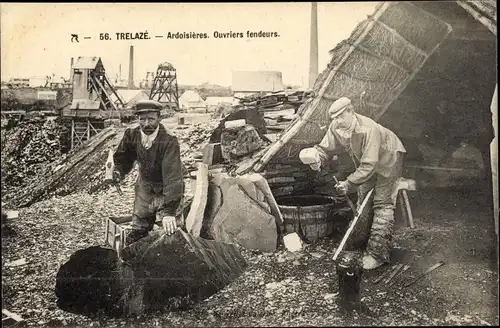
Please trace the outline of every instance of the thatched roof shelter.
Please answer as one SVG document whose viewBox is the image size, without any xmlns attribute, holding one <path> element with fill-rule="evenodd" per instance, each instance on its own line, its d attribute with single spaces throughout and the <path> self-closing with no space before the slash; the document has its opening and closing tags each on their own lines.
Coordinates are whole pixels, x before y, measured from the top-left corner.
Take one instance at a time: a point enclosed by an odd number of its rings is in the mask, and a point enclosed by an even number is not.
<svg viewBox="0 0 500 328">
<path fill-rule="evenodd" d="M 324 135 L 325 129 L 329 124 L 328 108 L 338 98 L 345 96 L 352 98 L 361 113 L 378 121 L 391 105 L 403 92 L 428 60 L 440 46 L 452 33 L 454 27 L 440 16 L 440 12 L 447 9 L 437 8 L 444 3 L 435 1 L 427 3 L 415 2 L 384 2 L 379 4 L 374 13 L 356 27 L 349 38 L 341 42 L 330 52 L 331 60 L 327 67 L 318 77 L 314 86 L 314 97 L 300 107 L 298 117 L 293 121 L 276 142 L 257 155 L 252 166 L 253 171 L 260 172 L 270 163 L 297 162 L 300 150 L 318 143 Z M 462 7 L 478 21 L 487 26 L 490 32 L 496 35 L 496 2 L 489 0 L 484 1 L 460 1 L 449 4 L 463 11 Z"/>
</svg>

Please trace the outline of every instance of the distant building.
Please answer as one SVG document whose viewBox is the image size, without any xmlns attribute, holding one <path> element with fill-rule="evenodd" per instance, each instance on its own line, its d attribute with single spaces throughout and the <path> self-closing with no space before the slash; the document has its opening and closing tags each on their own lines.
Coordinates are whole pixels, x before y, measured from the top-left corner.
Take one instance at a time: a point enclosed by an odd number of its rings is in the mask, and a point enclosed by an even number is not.
<svg viewBox="0 0 500 328">
<path fill-rule="evenodd" d="M 30 85 L 30 79 L 28 78 L 11 78 L 8 83 L 9 86 L 14 87 L 29 87 Z"/>
<path fill-rule="evenodd" d="M 34 88 L 39 87 L 47 87 L 50 79 L 49 77 L 30 77 L 28 78 L 11 78 L 8 83 L 9 86 L 13 88 L 26 88 L 30 87 Z"/>
<path fill-rule="evenodd" d="M 234 71 L 232 74 L 232 84 L 231 88 L 234 93 L 248 93 L 271 92 L 279 91 L 284 90 L 284 87 L 282 79 L 282 73 L 278 71 Z"/>
<path fill-rule="evenodd" d="M 147 93 L 143 90 L 137 89 L 116 89 L 117 93 L 120 95 L 126 106 L 127 107 L 133 107 L 137 102 L 141 100 L 145 100 L 149 99 L 149 97 Z M 112 96 L 111 94 L 111 100 L 116 103 L 118 101 L 117 97 L 113 94 Z"/>
<path fill-rule="evenodd" d="M 196 91 L 192 90 L 186 90 L 179 99 L 179 104 L 181 109 L 185 110 L 202 109 L 200 108 L 207 109 L 206 105 L 204 101 Z"/>
</svg>

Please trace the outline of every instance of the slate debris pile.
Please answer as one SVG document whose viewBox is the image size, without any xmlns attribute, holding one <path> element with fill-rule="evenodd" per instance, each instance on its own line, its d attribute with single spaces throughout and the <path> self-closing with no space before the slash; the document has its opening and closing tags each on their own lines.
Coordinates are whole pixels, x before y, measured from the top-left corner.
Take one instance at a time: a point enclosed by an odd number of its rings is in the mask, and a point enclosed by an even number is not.
<svg viewBox="0 0 500 328">
<path fill-rule="evenodd" d="M 180 125 L 173 132 L 178 138 L 180 144 L 181 156 L 182 160 L 188 171 L 195 171 L 197 168 L 196 163 L 202 160 L 203 154 L 203 147 L 207 144 L 214 129 L 217 127 L 218 123 L 215 119 L 208 121 L 192 125 Z"/>
<path fill-rule="evenodd" d="M 1 149 L 2 162 L 1 166 L 2 172 L 2 198 L 24 188 L 29 185 L 47 170 L 47 166 L 56 159 L 62 157 L 67 150 L 68 130 L 65 126 L 55 121 L 48 120 L 44 121 L 31 120 L 29 121 L 22 121 L 18 126 L 13 129 L 2 131 L 2 151 Z"/>
<path fill-rule="evenodd" d="M 23 188 L 17 188 L 6 195 L 2 194 L 2 200 L 8 203 L 13 207 L 21 207 L 28 206 L 36 202 L 55 196 L 62 196 L 81 191 L 85 191 L 90 193 L 109 188 L 104 182 L 104 169 L 107 153 L 107 149 L 118 142 L 124 129 L 109 128 L 102 131 L 88 142 L 83 145 L 57 157 L 50 158 L 43 164 L 44 169 L 40 171 L 30 180 L 26 181 Z M 24 154 L 24 161 L 32 157 L 28 154 Z"/>
<path fill-rule="evenodd" d="M 287 90 L 283 91 L 285 90 L 266 94 L 252 94 L 248 96 L 240 98 L 236 98 L 239 100 L 239 105 L 245 107 L 256 107 L 260 109 L 268 110 L 272 109 L 279 110 L 287 108 L 293 108 L 297 109 L 308 98 L 312 96 L 312 91 Z"/>
<path fill-rule="evenodd" d="M 221 141 L 222 155 L 228 162 L 240 160 L 245 156 L 251 154 L 261 148 L 264 144 L 257 131 L 252 125 L 244 125 L 246 126 L 231 128 L 227 128 L 222 132 Z"/>
<path fill-rule="evenodd" d="M 7 203 L 12 202 L 11 206 L 26 206 L 53 196 L 62 196 L 77 192 L 84 191 L 92 194 L 110 189 L 110 186 L 104 183 L 105 165 L 109 148 L 115 148 L 121 139 L 122 134 L 125 128 L 112 127 L 91 139 L 90 143 L 63 154 L 64 140 L 61 136 L 67 132 L 64 127 L 54 122 L 48 121 L 44 123 L 23 123 L 27 126 L 19 126 L 2 134 L 2 201 Z M 202 159 L 202 151 L 217 123 L 216 121 L 209 121 L 193 125 L 183 125 L 181 129 L 177 129 L 173 132 L 178 136 L 181 148 L 181 158 L 189 172 L 196 170 L 196 163 Z M 137 169 L 136 168 L 126 177 L 122 187 L 129 187 L 133 185 L 137 176 Z M 43 186 L 47 187 L 44 192 L 36 196 L 29 196 L 29 201 L 25 198 L 27 190 L 34 190 Z M 54 175 L 61 171 L 68 170 L 58 180 L 50 182 Z M 89 151 L 86 156 L 81 155 L 84 151 Z"/>
</svg>

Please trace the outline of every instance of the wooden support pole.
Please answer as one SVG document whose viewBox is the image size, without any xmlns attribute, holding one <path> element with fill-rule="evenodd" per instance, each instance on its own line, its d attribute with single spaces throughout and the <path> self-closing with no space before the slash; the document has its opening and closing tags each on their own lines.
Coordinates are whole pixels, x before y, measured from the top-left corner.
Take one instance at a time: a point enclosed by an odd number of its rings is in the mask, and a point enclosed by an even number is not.
<svg viewBox="0 0 500 328">
<path fill-rule="evenodd" d="M 74 147 L 74 136 L 75 132 L 74 119 L 72 119 L 71 122 L 71 149 L 75 148 Z"/>
<path fill-rule="evenodd" d="M 87 137 L 87 141 L 90 140 L 90 120 L 87 120 L 87 131 L 86 129 Z"/>
</svg>

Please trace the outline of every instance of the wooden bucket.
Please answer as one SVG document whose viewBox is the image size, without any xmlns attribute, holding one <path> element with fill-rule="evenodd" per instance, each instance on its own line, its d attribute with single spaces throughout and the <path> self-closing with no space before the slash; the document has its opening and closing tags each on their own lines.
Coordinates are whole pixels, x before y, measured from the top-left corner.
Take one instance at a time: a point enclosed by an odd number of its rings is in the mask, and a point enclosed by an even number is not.
<svg viewBox="0 0 500 328">
<path fill-rule="evenodd" d="M 335 230 L 337 225 L 345 226 L 348 222 L 348 215 L 342 215 L 349 212 L 349 208 L 345 201 L 339 201 L 339 199 L 334 197 L 321 195 L 303 195 L 299 196 L 287 196 L 277 197 L 276 201 L 284 219 L 284 233 L 289 233 L 296 232 L 305 243 L 314 243 L 323 237 L 330 236 Z"/>
</svg>

